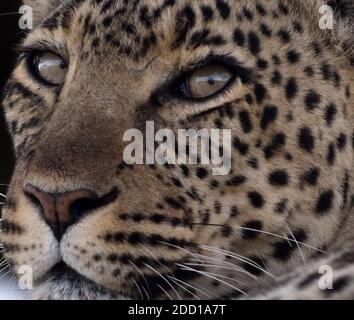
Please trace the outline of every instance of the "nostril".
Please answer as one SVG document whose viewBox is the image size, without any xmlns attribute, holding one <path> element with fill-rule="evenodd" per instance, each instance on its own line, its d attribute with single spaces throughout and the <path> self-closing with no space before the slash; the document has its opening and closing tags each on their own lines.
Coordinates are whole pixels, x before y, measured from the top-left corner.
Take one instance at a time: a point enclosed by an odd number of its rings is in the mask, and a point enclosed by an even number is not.
<svg viewBox="0 0 354 320">
<path fill-rule="evenodd" d="M 62 193 L 48 193 L 31 184 L 26 184 L 24 188 L 24 192 L 29 199 L 39 210 L 44 219 L 52 229 L 56 237 L 60 239 L 67 228 L 77 222 L 88 213 L 110 204 L 116 200 L 119 195 L 119 191 L 117 188 L 113 188 L 109 193 L 102 197 L 99 197 L 95 192 L 88 190 L 79 190 Z"/>
</svg>

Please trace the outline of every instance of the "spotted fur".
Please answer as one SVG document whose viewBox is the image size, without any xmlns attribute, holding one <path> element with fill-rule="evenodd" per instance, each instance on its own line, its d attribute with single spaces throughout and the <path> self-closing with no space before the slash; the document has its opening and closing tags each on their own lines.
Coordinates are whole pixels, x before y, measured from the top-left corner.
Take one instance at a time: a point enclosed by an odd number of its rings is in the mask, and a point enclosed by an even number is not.
<svg viewBox="0 0 354 320">
<path fill-rule="evenodd" d="M 26 0 L 35 10 L 37 27 L 25 38 L 23 46 L 27 50 L 52 50 L 70 62 L 65 84 L 61 88 L 47 86 L 34 77 L 26 63 L 27 53 L 22 54 L 4 92 L 3 105 L 17 157 L 17 163 L 3 214 L 1 241 L 5 245 L 6 257 L 15 273 L 22 264 L 33 266 L 36 283 L 32 298 L 53 299 L 95 299 L 138 298 L 145 295 L 154 298 L 178 297 L 189 298 L 236 298 L 245 294 L 259 298 L 354 298 L 353 173 L 353 83 L 354 47 L 353 1 L 347 1 L 301 0 L 267 1 L 189 0 Z M 232 172 L 226 176 L 212 176 L 210 167 L 198 165 L 165 166 L 124 164 L 122 135 L 129 128 L 143 129 L 146 120 L 154 120 L 157 128 L 231 128 L 233 137 Z M 87 214 L 83 209 L 77 222 L 69 228 L 59 243 L 31 199 L 23 191 L 24 184 L 29 182 L 50 193 L 62 193 L 78 189 L 94 190 L 104 200 Z M 205 63 L 211 58 L 228 59 L 240 81 L 220 96 L 198 103 L 184 100 L 172 94 L 173 80 L 192 65 Z M 335 30 L 322 30 L 318 28 L 319 6 L 328 3 L 335 9 Z M 319 266 L 329 264 L 334 270 L 334 291 L 319 290 Z M 62 260 L 71 268 L 63 273 Z"/>
</svg>

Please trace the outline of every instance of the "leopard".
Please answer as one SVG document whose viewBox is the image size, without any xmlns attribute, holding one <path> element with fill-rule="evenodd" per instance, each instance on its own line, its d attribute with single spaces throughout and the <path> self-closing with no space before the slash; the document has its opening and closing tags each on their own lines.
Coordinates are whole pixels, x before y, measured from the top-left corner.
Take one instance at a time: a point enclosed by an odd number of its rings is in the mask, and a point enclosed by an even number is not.
<svg viewBox="0 0 354 320">
<path fill-rule="evenodd" d="M 52 300 L 119 300 L 142 299 L 171 300 L 354 299 L 354 177 L 353 166 L 354 144 L 354 105 L 353 98 L 354 72 L 354 2 L 350 0 L 71 0 L 24 0 L 25 7 L 32 9 L 33 27 L 17 47 L 18 60 L 2 94 L 2 105 L 16 158 L 15 167 L 2 211 L 0 242 L 3 248 L 4 262 L 16 278 L 24 277 L 23 265 L 32 272 L 33 287 L 29 292 L 31 299 Z M 128 145 L 123 136 L 130 129 L 139 130 L 145 138 L 146 122 L 153 122 L 156 130 L 166 128 L 175 133 L 180 129 L 228 130 L 230 134 L 230 173 L 215 175 L 211 163 L 126 163 L 124 153 Z M 196 152 L 186 147 L 185 154 Z"/>
</svg>

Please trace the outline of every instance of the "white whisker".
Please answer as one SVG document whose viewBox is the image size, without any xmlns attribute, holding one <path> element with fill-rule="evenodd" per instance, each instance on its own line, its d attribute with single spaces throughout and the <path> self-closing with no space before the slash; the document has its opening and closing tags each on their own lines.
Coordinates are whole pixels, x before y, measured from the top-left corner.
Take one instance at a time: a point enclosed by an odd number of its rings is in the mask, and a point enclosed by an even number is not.
<svg viewBox="0 0 354 320">
<path fill-rule="evenodd" d="M 304 263 L 306 263 L 306 260 L 302 250 L 295 236 L 289 226 L 288 227 L 289 231 L 295 242 L 302 257 Z"/>
<path fill-rule="evenodd" d="M 174 277 L 168 276 L 170 278 L 174 279 L 176 281 L 180 282 L 189 287 L 199 292 L 209 298 L 211 298 L 211 296 L 206 293 L 198 288 L 188 283 Z"/>
<path fill-rule="evenodd" d="M 21 15 L 20 14 L 19 12 L 10 12 L 8 13 L 1 13 L 0 16 L 17 15 Z"/>
<path fill-rule="evenodd" d="M 249 275 L 248 272 L 242 269 L 238 269 L 231 267 L 223 266 L 215 264 L 207 264 L 189 263 L 185 263 L 185 265 L 190 266 L 199 266 L 213 268 L 217 269 L 230 270 L 237 272 L 238 272 Z M 260 279 L 255 277 L 255 280 L 260 280 Z"/>
<path fill-rule="evenodd" d="M 129 260 L 129 264 L 130 262 L 136 270 L 137 270 L 144 280 L 144 281 L 147 285 L 150 292 L 151 294 L 151 290 L 148 282 L 145 275 L 142 272 L 133 262 Z M 148 301 L 149 300 L 151 300 L 151 298 L 150 294 L 147 294 Z M 142 288 L 145 290 L 146 294 L 147 293 L 145 287 Z"/>
<path fill-rule="evenodd" d="M 194 254 L 197 255 L 199 258 L 200 256 L 199 260 L 201 259 L 210 260 L 208 261 L 202 261 L 202 263 L 206 262 L 207 263 L 213 263 L 209 261 L 211 260 L 214 261 L 221 263 L 220 266 L 229 266 L 230 270 L 233 270 L 238 271 L 249 276 L 255 280 L 258 281 L 262 280 L 260 278 L 252 274 L 246 270 L 245 270 L 241 267 L 235 264 L 213 257 L 205 256 L 206 255 Z"/>
<path fill-rule="evenodd" d="M 249 265 L 259 270 L 273 278 L 277 278 L 275 276 L 263 268 L 253 261 L 247 258 L 243 257 L 242 256 L 232 252 L 220 249 L 219 249 L 205 245 L 200 245 L 201 248 L 205 250 L 211 251 L 219 253 L 223 253 L 225 255 L 233 258 L 240 261 L 244 262 Z"/>
<path fill-rule="evenodd" d="M 144 263 L 145 267 L 146 266 L 159 275 L 171 288 L 176 294 L 179 299 L 179 300 L 183 300 L 182 299 L 178 292 L 177 291 L 165 277 L 157 270 L 148 264 Z"/>
<path fill-rule="evenodd" d="M 188 289 L 181 284 L 177 282 L 174 278 L 174 277 L 167 276 L 170 280 L 185 291 L 187 292 L 191 295 L 198 300 L 200 300 L 200 298 Z"/>
<path fill-rule="evenodd" d="M 166 296 L 171 300 L 173 300 L 173 299 L 163 287 L 159 284 L 156 285 L 162 290 L 160 291 L 163 291 Z"/>
<path fill-rule="evenodd" d="M 208 273 L 186 266 L 182 264 L 176 264 L 183 270 L 194 272 L 206 276 L 219 282 L 222 283 L 227 286 L 247 296 L 247 295 L 245 292 L 238 288 L 225 281 L 214 276 Z"/>
<path fill-rule="evenodd" d="M 326 254 L 327 252 L 315 247 L 308 244 L 302 242 L 296 241 L 293 239 L 289 239 L 288 237 L 270 232 L 262 230 L 244 227 L 238 226 L 233 226 L 230 228 L 235 229 L 239 229 L 248 231 L 257 232 L 263 234 L 268 235 L 282 239 L 292 242 L 296 242 L 301 245 L 305 247 L 309 248 L 318 252 Z M 223 225 L 211 224 L 205 224 L 199 223 L 201 224 L 196 223 L 192 225 L 196 225 L 214 227 L 223 227 Z"/>
<path fill-rule="evenodd" d="M 144 297 L 140 288 L 138 284 L 134 278 L 132 276 L 132 280 L 137 288 L 140 294 L 141 298 L 141 300 L 144 300 Z"/>
</svg>

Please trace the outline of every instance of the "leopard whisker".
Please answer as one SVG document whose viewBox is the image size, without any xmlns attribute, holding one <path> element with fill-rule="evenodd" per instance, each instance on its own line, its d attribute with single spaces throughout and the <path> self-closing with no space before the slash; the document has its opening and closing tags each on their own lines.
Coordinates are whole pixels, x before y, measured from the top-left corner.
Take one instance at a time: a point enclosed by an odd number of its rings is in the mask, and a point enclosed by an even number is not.
<svg viewBox="0 0 354 320">
<path fill-rule="evenodd" d="M 306 263 L 306 260 L 302 250 L 295 236 L 289 226 L 287 226 L 289 231 L 295 242 L 300 253 L 302 257 L 303 262 Z"/>
<path fill-rule="evenodd" d="M 9 269 L 10 265 L 8 264 L 6 264 L 5 267 L 4 266 L 1 270 L 0 268 L 0 274 L 6 270 Z M 11 270 L 7 271 L 10 272 L 10 271 Z M 2 279 L 1 277 L 0 279 Z"/>
<path fill-rule="evenodd" d="M 203 255 L 195 254 L 202 258 L 202 257 L 206 260 L 210 260 L 208 261 L 202 261 L 202 263 L 213 263 L 209 261 L 211 260 L 214 261 L 219 262 L 219 266 L 229 267 L 230 270 L 233 270 L 238 271 L 249 276 L 255 280 L 257 281 L 261 281 L 262 279 L 252 274 L 246 270 L 235 264 L 213 257 L 211 257 Z"/>
<path fill-rule="evenodd" d="M 178 292 L 170 282 L 157 270 L 148 264 L 146 263 L 144 263 L 144 265 L 159 275 L 171 288 L 176 294 L 179 300 L 183 300 L 182 299 Z"/>
<path fill-rule="evenodd" d="M 225 255 L 233 258 L 246 263 L 247 264 L 261 271 L 266 274 L 275 279 L 276 277 L 272 274 L 263 268 L 253 261 L 247 258 L 237 254 L 230 251 L 220 249 L 213 247 L 212 247 L 205 245 L 200 245 L 201 248 L 205 250 L 221 253 Z"/>
<path fill-rule="evenodd" d="M 200 289 L 186 282 L 174 277 L 168 276 L 170 278 L 174 279 L 176 281 L 180 282 L 189 287 L 199 292 L 209 298 L 210 298 L 212 297 Z"/>
<path fill-rule="evenodd" d="M 165 289 L 159 284 L 157 284 L 157 285 L 164 294 L 171 300 L 173 300 L 173 299 Z"/>
<path fill-rule="evenodd" d="M 176 281 L 174 277 L 168 276 L 167 276 L 170 280 L 185 291 L 192 295 L 193 296 L 198 300 L 202 300 L 200 298 L 188 289 L 181 284 Z"/>
<path fill-rule="evenodd" d="M 150 254 L 151 257 L 165 270 L 169 273 L 171 273 L 171 270 L 163 264 L 161 262 L 153 253 L 151 250 L 142 244 L 140 243 L 137 244 L 139 245 Z"/>
<path fill-rule="evenodd" d="M 177 264 L 182 270 L 194 272 L 205 276 L 209 278 L 213 279 L 231 288 L 247 296 L 247 293 L 243 291 L 235 286 L 213 275 L 209 273 L 199 270 L 186 266 L 183 264 Z"/>
<path fill-rule="evenodd" d="M 219 269 L 230 270 L 237 272 L 243 273 L 248 275 L 246 270 L 235 268 L 225 266 L 221 266 L 216 264 L 207 264 L 189 263 L 184 263 L 185 265 L 190 266 L 201 266 L 206 267 Z M 254 279 L 257 280 L 261 280 L 258 278 Z M 243 284 L 245 284 L 244 282 Z"/>
<path fill-rule="evenodd" d="M 189 263 L 184 263 L 184 265 L 192 267 L 207 267 L 221 269 L 237 271 L 239 271 L 232 268 L 225 267 L 221 267 L 217 265 L 207 264 Z M 248 286 L 249 284 L 250 283 L 246 283 L 238 279 L 234 279 L 231 281 L 234 281 L 240 283 L 240 284 Z M 212 273 L 208 271 L 205 271 L 205 272 L 217 275 L 221 277 L 225 277 L 224 275 Z"/>
<path fill-rule="evenodd" d="M 190 251 L 182 247 L 175 245 L 170 244 L 166 242 L 159 242 L 173 247 L 174 247 L 183 251 L 192 256 L 197 258 L 202 264 L 203 262 L 201 259 L 215 260 L 222 263 L 223 264 L 230 264 L 235 268 L 240 268 L 240 267 L 236 265 L 217 258 L 199 254 Z M 239 260 L 252 265 L 256 267 L 260 268 L 260 266 L 256 264 L 256 263 L 249 259 L 244 257 L 240 257 Z M 243 270 L 243 273 L 251 277 L 257 281 L 260 281 L 260 278 L 241 268 L 240 271 Z M 225 253 L 219 252 L 220 253 L 224 255 L 225 257 Z"/>
<path fill-rule="evenodd" d="M 250 228 L 239 226 L 232 226 L 231 229 L 235 228 L 236 229 L 240 229 L 242 230 L 256 232 L 272 236 L 295 243 L 299 243 L 298 244 L 311 249 L 318 252 L 322 253 L 327 254 L 327 252 L 321 249 L 317 248 L 313 246 L 299 241 L 295 241 L 295 240 L 285 236 L 262 230 Z M 216 224 L 196 223 L 186 224 L 188 225 L 194 225 L 214 227 L 223 227 L 226 225 Z M 231 231 L 235 232 L 234 230 Z"/>
<path fill-rule="evenodd" d="M 133 265 L 133 266 L 138 272 L 142 277 L 147 286 L 150 293 L 150 294 L 147 294 L 145 287 L 142 288 L 144 288 L 147 295 L 148 300 L 151 300 L 151 290 L 149 283 L 146 278 L 146 277 L 140 269 L 130 260 L 129 259 L 129 263 Z"/>
<path fill-rule="evenodd" d="M 134 278 L 133 276 L 132 279 L 132 280 L 135 285 L 137 288 L 141 297 L 141 300 L 144 300 L 144 297 L 140 288 L 138 284 Z"/>
</svg>

